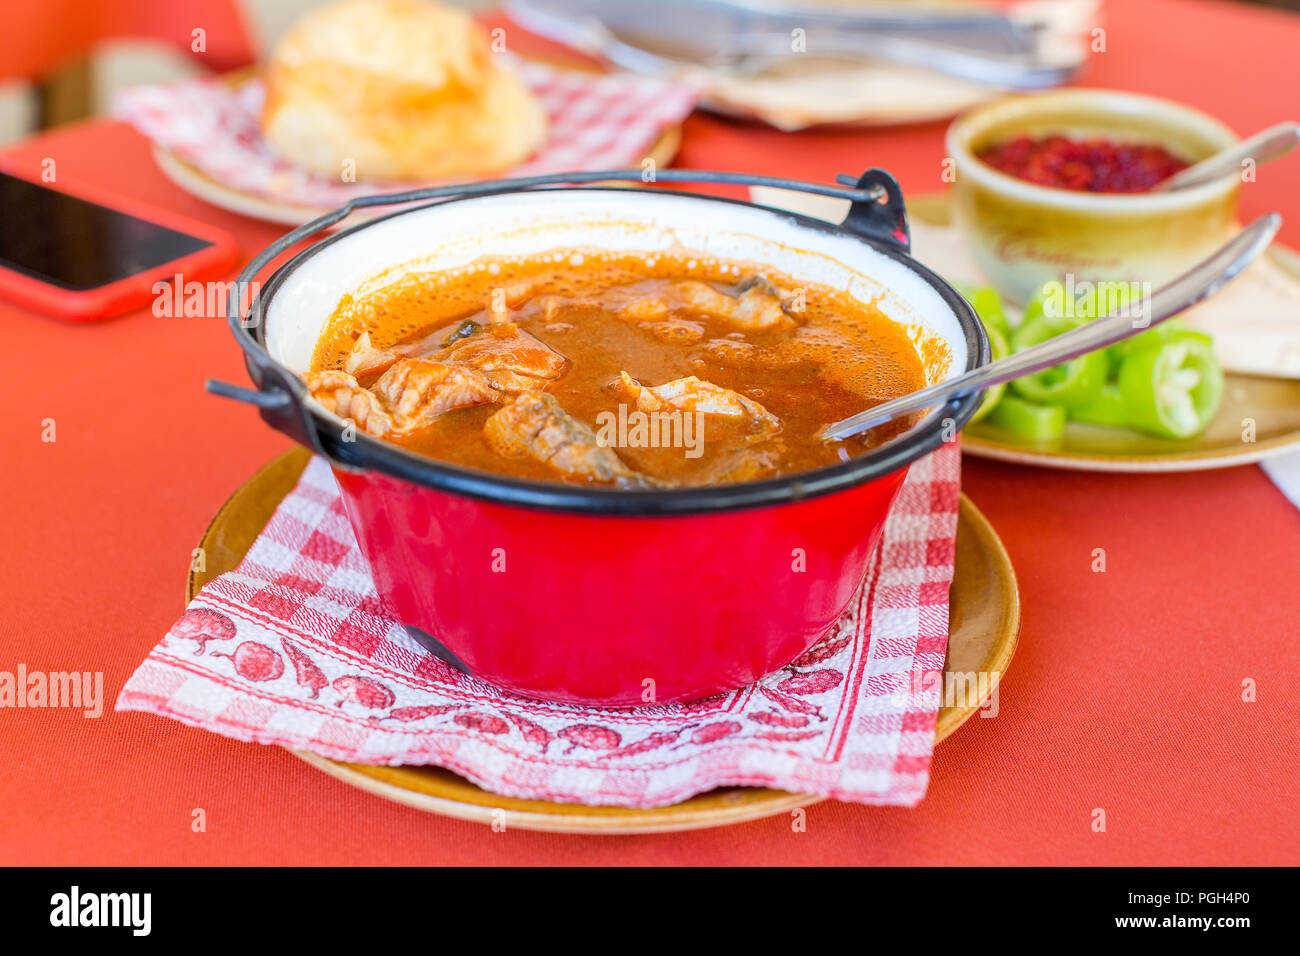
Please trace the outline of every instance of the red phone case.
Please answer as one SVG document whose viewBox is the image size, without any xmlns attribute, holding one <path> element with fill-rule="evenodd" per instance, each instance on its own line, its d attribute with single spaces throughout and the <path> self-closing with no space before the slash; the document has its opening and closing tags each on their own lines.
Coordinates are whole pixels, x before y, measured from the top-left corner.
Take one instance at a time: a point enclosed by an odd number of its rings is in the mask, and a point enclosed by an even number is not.
<svg viewBox="0 0 1300 956">
<path fill-rule="evenodd" d="M 176 273 L 182 275 L 186 282 L 206 279 L 225 273 L 238 260 L 238 248 L 233 237 L 218 228 L 81 183 L 43 183 L 37 175 L 0 158 L 0 170 L 10 175 L 201 239 L 209 244 L 205 248 L 112 283 L 88 290 L 67 290 L 0 265 L 0 296 L 36 310 L 65 319 L 87 321 L 112 317 L 149 303 L 155 297 L 154 286 L 160 281 L 171 282 Z"/>
</svg>

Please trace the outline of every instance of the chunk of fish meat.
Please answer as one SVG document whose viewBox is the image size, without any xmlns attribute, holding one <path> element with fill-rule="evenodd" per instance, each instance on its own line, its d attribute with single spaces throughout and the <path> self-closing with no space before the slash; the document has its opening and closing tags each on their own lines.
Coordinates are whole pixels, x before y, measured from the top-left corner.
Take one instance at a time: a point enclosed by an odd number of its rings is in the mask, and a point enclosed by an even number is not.
<svg viewBox="0 0 1300 956">
<path fill-rule="evenodd" d="M 530 280 L 520 280 L 492 290 L 487 303 L 486 310 L 490 324 L 505 323 L 510 321 L 511 310 L 516 309 L 532 298 L 536 290 L 536 284 Z"/>
<path fill-rule="evenodd" d="M 638 411 L 649 413 L 667 410 L 675 410 L 721 416 L 734 419 L 747 419 L 765 434 L 775 433 L 781 426 L 780 420 L 757 401 L 734 391 L 692 376 L 677 379 L 655 387 L 644 386 L 631 377 L 625 370 L 614 384 L 617 391 L 635 404 Z"/>
<path fill-rule="evenodd" d="M 484 436 L 490 448 L 506 457 L 529 457 L 566 476 L 626 486 L 652 486 L 654 481 L 629 469 L 612 449 L 600 445 L 593 430 L 564 411 L 554 396 L 544 392 L 534 391 L 524 393 L 491 415 L 485 424 Z"/>
<path fill-rule="evenodd" d="M 784 310 L 779 291 L 766 279 L 755 277 L 740 286 L 743 291 L 736 297 L 720 292 L 707 283 L 697 280 L 682 280 L 668 285 L 668 294 L 686 309 L 711 317 L 723 320 L 745 331 L 753 332 L 793 328 L 797 323 Z"/>
<path fill-rule="evenodd" d="M 667 300 L 657 296 L 646 296 L 631 301 L 619 308 L 617 313 L 620 319 L 630 323 L 658 338 L 669 343 L 693 343 L 702 340 L 705 334 L 705 327 L 699 322 L 671 315 L 671 310 Z"/>
<path fill-rule="evenodd" d="M 641 323 L 664 320 L 669 316 L 670 308 L 668 303 L 662 298 L 655 296 L 648 296 L 631 301 L 618 310 L 619 317 L 625 321 Z"/>
<path fill-rule="evenodd" d="M 746 447 L 723 453 L 702 472 L 700 479 L 703 484 L 722 484 L 757 480 L 778 474 L 780 460 L 786 449 L 784 443 L 778 440 L 766 443 L 760 447 Z"/>
<path fill-rule="evenodd" d="M 356 340 L 351 351 L 344 362 L 344 371 L 358 378 L 363 378 L 384 372 L 402 357 L 402 352 L 392 348 L 381 349 L 373 346 L 369 331 L 364 331 Z"/>
<path fill-rule="evenodd" d="M 442 415 L 451 410 L 495 401 L 501 396 L 479 372 L 425 359 L 404 358 L 397 361 L 380 378 L 371 391 L 362 387 L 353 375 L 341 370 L 328 370 L 309 373 L 304 377 L 310 396 L 330 412 L 353 421 L 365 432 L 376 437 L 408 437 L 428 427 Z"/>
<path fill-rule="evenodd" d="M 406 358 L 398 361 L 380 377 L 373 389 L 394 415 L 398 432 L 408 433 L 426 426 L 448 411 L 496 401 L 500 394 L 480 371 L 423 358 Z"/>
<path fill-rule="evenodd" d="M 561 376 L 567 359 L 512 322 L 493 322 L 473 334 L 457 339 L 434 354 L 433 358 L 440 361 L 481 371 L 491 386 L 503 392 L 514 393 L 538 389 Z"/>
<path fill-rule="evenodd" d="M 738 287 L 742 291 L 737 299 L 738 305 L 729 317 L 732 323 L 748 331 L 792 328 L 797 323 L 786 313 L 779 290 L 765 277 L 754 276 Z"/>
<path fill-rule="evenodd" d="M 330 412 L 353 421 L 367 433 L 376 437 L 382 437 L 395 433 L 396 425 L 393 416 L 383 407 L 379 398 L 371 392 L 361 387 L 353 375 L 339 370 L 326 370 L 309 373 L 304 377 L 310 396 Z"/>
</svg>

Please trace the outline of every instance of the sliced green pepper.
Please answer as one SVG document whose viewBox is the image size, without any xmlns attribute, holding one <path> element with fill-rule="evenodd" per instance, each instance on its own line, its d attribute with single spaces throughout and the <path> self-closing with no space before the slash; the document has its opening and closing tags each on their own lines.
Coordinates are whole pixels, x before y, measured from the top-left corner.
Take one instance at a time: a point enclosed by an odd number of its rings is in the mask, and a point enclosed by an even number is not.
<svg viewBox="0 0 1300 956">
<path fill-rule="evenodd" d="M 1012 334 L 1011 341 L 1014 351 L 1018 352 L 1054 337 L 1077 326 L 1078 323 L 1040 314 L 1022 321 Z"/>
<path fill-rule="evenodd" d="M 1035 320 L 1046 316 L 1046 303 L 1049 297 L 1049 291 L 1053 284 L 1049 282 L 1040 287 L 1026 304 L 1022 314 L 1020 329 Z M 1059 317 L 1047 317 L 1059 322 Z"/>
<path fill-rule="evenodd" d="M 1006 388 L 1006 383 L 999 383 L 985 391 L 982 402 L 971 419 L 971 423 L 977 422 L 988 416 L 1004 395 Z M 1010 354 L 1010 347 L 1002 332 L 992 325 L 987 325 L 986 329 L 990 342 L 992 359 L 997 360 Z"/>
<path fill-rule="evenodd" d="M 1005 338 L 1010 336 L 1010 328 L 997 290 L 990 286 L 975 287 L 963 284 L 955 284 L 955 288 L 969 301 L 987 329 L 997 329 Z"/>
<path fill-rule="evenodd" d="M 1057 438 L 1063 434 L 1066 420 L 1065 410 L 1059 406 L 1038 405 L 1007 393 L 995 406 L 989 416 L 990 422 L 1013 433 L 1035 440 L 1044 441 Z"/>
<path fill-rule="evenodd" d="M 1130 413 L 1117 384 L 1108 382 L 1093 401 L 1085 405 L 1073 408 L 1069 412 L 1070 420 L 1114 427 L 1129 427 Z"/>
<path fill-rule="evenodd" d="M 1133 283 L 1123 281 L 1104 280 L 1087 283 L 1086 289 L 1076 291 L 1073 315 L 1077 320 L 1088 321 L 1127 309 L 1131 302 L 1135 301 L 1135 288 Z"/>
<path fill-rule="evenodd" d="M 1068 300 L 1065 294 L 1070 287 L 1058 280 L 1052 280 L 1041 286 L 1026 305 L 1022 321 L 1027 322 L 1041 315 L 1057 321 L 1084 322 L 1126 307 L 1133 301 L 1133 284 L 1125 282 L 1104 281 L 1079 283 L 1082 288 L 1075 288 L 1073 301 Z"/>
<path fill-rule="evenodd" d="M 1139 334 L 1110 346 L 1107 351 L 1114 368 L 1118 369 L 1124 358 L 1133 352 L 1144 347 L 1165 342 L 1178 337 L 1187 336 L 1199 338 L 1207 345 L 1212 345 L 1212 338 L 1207 334 L 1191 330 L 1180 317 L 1174 317 Z"/>
<path fill-rule="evenodd" d="M 1149 343 L 1131 352 L 1123 359 L 1119 372 L 1119 391 L 1128 413 L 1128 421 L 1131 426 L 1161 437 L 1176 439 L 1190 438 L 1203 430 L 1217 411 L 1222 398 L 1224 381 L 1222 370 L 1214 354 L 1208 336 L 1190 332 Z"/>
<path fill-rule="evenodd" d="M 1093 352 L 1018 379 L 1012 383 L 1012 388 L 1024 398 L 1035 403 L 1059 406 L 1070 409 L 1091 403 L 1100 392 L 1108 376 L 1109 364 L 1104 354 Z M 1016 352 L 1026 349 L 1052 338 L 1076 324 L 1039 315 L 1017 329 L 1013 341 Z"/>
</svg>

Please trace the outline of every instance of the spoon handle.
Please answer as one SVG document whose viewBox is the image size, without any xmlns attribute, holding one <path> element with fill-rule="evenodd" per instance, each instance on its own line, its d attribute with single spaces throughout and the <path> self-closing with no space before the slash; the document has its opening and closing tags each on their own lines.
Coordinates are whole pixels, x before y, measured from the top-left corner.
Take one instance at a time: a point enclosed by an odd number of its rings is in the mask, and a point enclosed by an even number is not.
<svg viewBox="0 0 1300 956">
<path fill-rule="evenodd" d="M 1098 318 L 1040 344 L 942 382 L 879 405 L 823 428 L 819 436 L 826 440 L 841 440 L 899 417 L 1029 374 L 1131 337 L 1187 309 L 1218 291 L 1266 248 L 1282 223 L 1278 213 L 1269 213 L 1252 222 L 1215 253 L 1139 302 L 1142 312 L 1135 317 L 1132 305 L 1104 318 Z"/>
<path fill-rule="evenodd" d="M 1292 121 L 1286 121 L 1264 130 L 1230 148 L 1205 159 L 1173 175 L 1157 186 L 1155 191 L 1165 191 L 1188 187 L 1239 172 L 1242 161 L 1249 158 L 1259 165 L 1285 154 L 1300 142 L 1300 125 Z"/>
</svg>

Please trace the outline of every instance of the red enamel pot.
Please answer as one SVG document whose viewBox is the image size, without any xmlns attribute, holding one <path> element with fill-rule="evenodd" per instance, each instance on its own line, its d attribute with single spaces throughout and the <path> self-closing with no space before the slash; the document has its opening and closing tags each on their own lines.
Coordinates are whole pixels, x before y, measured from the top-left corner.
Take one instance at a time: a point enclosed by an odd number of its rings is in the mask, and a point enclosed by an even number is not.
<svg viewBox="0 0 1300 956">
<path fill-rule="evenodd" d="M 687 248 L 705 256 L 766 265 L 785 275 L 842 289 L 877 306 L 909 330 L 933 384 L 988 361 L 988 345 L 978 320 L 962 297 L 909 256 L 901 196 L 892 177 L 873 169 L 851 188 L 809 187 L 855 200 L 841 225 L 745 203 L 683 192 L 593 187 L 522 189 L 510 181 L 467 187 L 471 192 L 367 221 L 307 248 L 283 265 L 264 287 L 231 307 L 231 326 L 245 352 L 256 393 L 212 383 L 213 390 L 257 404 L 265 420 L 332 461 L 349 518 L 383 601 L 424 646 L 456 666 L 511 691 L 545 699 L 606 705 L 685 701 L 743 686 L 791 662 L 830 631 L 856 593 L 909 463 L 951 438 L 975 411 L 978 393 L 933 410 L 910 430 L 862 456 L 834 466 L 778 479 L 702 488 L 627 491 L 520 480 L 439 463 L 353 431 L 307 397 L 301 381 L 322 328 L 343 295 L 365 294 L 412 272 L 452 269 L 484 256 L 541 256 L 583 249 L 646 251 Z M 244 284 L 290 244 L 346 216 L 349 206 L 292 233 L 253 261 L 240 279 Z M 775 182 L 727 174 L 729 181 Z"/>
</svg>

